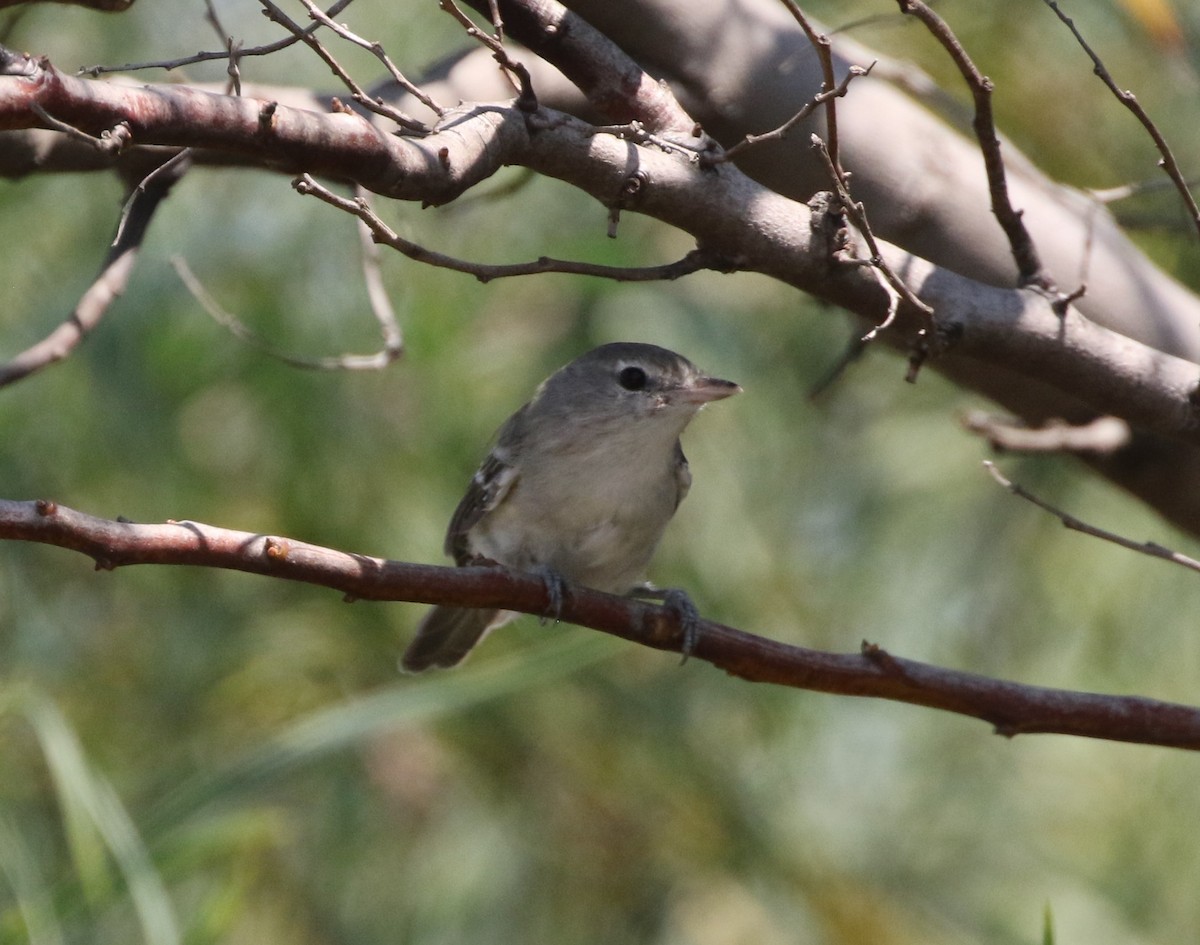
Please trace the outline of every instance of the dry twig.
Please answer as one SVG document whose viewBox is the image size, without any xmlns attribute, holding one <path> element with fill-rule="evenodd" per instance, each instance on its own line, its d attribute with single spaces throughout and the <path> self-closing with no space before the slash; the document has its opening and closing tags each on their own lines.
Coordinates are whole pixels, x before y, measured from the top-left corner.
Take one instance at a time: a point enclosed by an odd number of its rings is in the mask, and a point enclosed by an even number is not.
<svg viewBox="0 0 1200 945">
<path fill-rule="evenodd" d="M 1112 454 L 1128 445 L 1132 437 L 1128 423 L 1116 417 L 1104 416 L 1082 425 L 1072 425 L 1061 421 L 1049 422 L 1040 428 L 1030 428 L 1017 421 L 1001 419 L 982 411 L 973 411 L 963 416 L 963 425 L 969 431 L 984 436 L 994 449 L 1012 452 L 1043 453 L 1088 453 L 1102 455 Z"/>
<path fill-rule="evenodd" d="M 269 357 L 293 367 L 312 370 L 374 370 L 384 368 L 399 356 L 401 349 L 392 345 L 390 337 L 385 338 L 385 346 L 381 351 L 368 355 L 344 355 L 320 358 L 307 358 L 282 352 L 234 315 L 221 307 L 207 290 L 182 257 L 176 256 L 171 258 L 171 264 L 188 290 L 209 316 L 236 338 L 250 345 Z"/>
<path fill-rule="evenodd" d="M 1117 99 L 1135 115 L 1152 139 L 1161 156 L 1159 163 L 1178 191 L 1198 234 L 1200 234 L 1200 211 L 1175 157 L 1161 131 L 1146 112 L 1132 91 L 1121 90 L 1098 55 L 1086 41 L 1072 19 L 1063 12 L 1055 0 L 1042 0 L 1067 27 L 1093 63 L 1093 72 L 1110 90 Z"/>
<path fill-rule="evenodd" d="M 993 212 L 1006 235 L 1019 273 L 1019 285 L 1038 288 L 1053 294 L 1058 294 L 1053 279 L 1043 266 L 1035 245 L 1021 218 L 1022 213 L 1012 207 L 1008 192 L 1006 174 L 991 107 L 992 82 L 980 72 L 949 26 L 922 0 L 898 0 L 901 12 L 915 16 L 922 21 L 954 61 L 972 93 L 975 107 L 973 126 L 979 142 L 989 183 Z"/>
<path fill-rule="evenodd" d="M 325 188 L 307 174 L 294 181 L 295 190 L 304 195 L 310 195 L 355 216 L 367 226 L 376 241 L 392 247 L 415 261 L 468 274 L 485 283 L 501 278 L 554 272 L 594 276 L 625 282 L 672 280 L 704 269 L 729 270 L 726 264 L 712 254 L 696 249 L 675 262 L 659 266 L 637 267 L 622 267 L 542 257 L 530 262 L 507 264 L 490 264 L 467 261 L 427 249 L 399 235 L 378 216 L 365 200 L 344 198 Z"/>
<path fill-rule="evenodd" d="M 396 83 L 440 118 L 446 113 L 446 109 L 439 105 L 419 86 L 409 80 L 398 68 L 387 54 L 381 43 L 365 39 L 343 25 L 336 22 L 310 0 L 301 0 L 312 19 L 325 26 L 340 37 L 370 52 L 380 61 Z M 378 96 L 370 98 L 377 106 L 385 103 Z M 406 116 L 407 120 L 417 125 L 423 125 L 418 120 Z"/>
<path fill-rule="evenodd" d="M 926 329 L 933 326 L 933 309 L 917 297 L 904 281 L 884 260 L 880 247 L 868 222 L 864 205 L 854 200 L 850 192 L 848 176 L 835 164 L 825 142 L 813 134 L 811 143 L 823 162 L 842 209 L 866 242 L 870 256 L 865 262 L 871 266 L 888 298 L 888 307 L 885 317 L 863 337 L 863 341 L 868 343 L 893 324 L 898 313 L 901 300 L 923 315 L 926 320 Z"/>
<path fill-rule="evenodd" d="M 78 71 L 77 75 L 86 75 L 94 78 L 106 73 L 127 72 L 149 69 L 161 69 L 169 71 L 189 65 L 205 62 L 230 58 L 228 48 L 218 51 L 204 51 L 191 55 L 170 60 L 160 60 L 114 66 L 95 65 L 82 68 Z M 239 50 L 239 58 L 249 57 L 266 56 L 291 46 L 300 40 L 300 36 L 293 35 L 269 44 Z M 338 0 L 325 12 L 329 17 L 335 16 L 349 5 L 353 0 Z M 311 32 L 319 28 L 317 24 L 312 24 L 305 32 Z"/>
<path fill-rule="evenodd" d="M 822 94 L 829 96 L 825 99 L 826 123 L 825 137 L 833 165 L 841 171 L 840 150 L 836 105 L 836 98 L 841 96 L 832 93 L 839 87 L 836 81 L 830 41 L 827 35 L 818 33 L 813 27 L 799 6 L 792 0 L 783 0 L 785 6 L 800 26 L 817 54 L 822 70 L 823 77 Z M 847 84 L 856 67 L 852 67 L 843 85 Z M 846 94 L 843 87 L 841 95 Z"/>
<path fill-rule="evenodd" d="M 748 134 L 741 140 L 726 150 L 705 152 L 701 160 L 702 165 L 710 166 L 735 160 L 751 148 L 766 142 L 783 140 L 799 124 L 807 118 L 823 104 L 828 108 L 836 98 L 844 96 L 847 92 L 850 83 L 853 79 L 870 73 L 874 63 L 868 67 L 852 66 L 840 84 L 827 88 L 823 86 L 822 91 L 807 102 L 798 112 L 777 128 L 760 134 Z M 832 162 L 840 169 L 840 163 L 837 159 L 834 145 L 831 140 L 827 145 Z M 827 125 L 829 121 L 829 114 L 827 110 Z"/>
<path fill-rule="evenodd" d="M 298 40 L 309 46 L 328 66 L 350 91 L 353 99 L 367 109 L 391 120 L 401 127 L 420 134 L 428 133 L 429 129 L 427 125 L 385 102 L 381 97 L 371 95 L 357 83 L 349 73 L 315 35 L 313 30 L 303 28 L 284 13 L 282 9 L 271 0 L 259 0 L 267 17 L 287 30 Z M 316 8 L 306 3 L 311 15 Z M 327 16 L 319 24 L 332 22 Z"/>
<path fill-rule="evenodd" d="M 155 211 L 190 166 L 190 152 L 185 149 L 147 175 L 132 191 L 122 211 L 111 246 L 98 274 L 80 299 L 70 316 L 47 336 L 0 367 L 0 387 L 11 384 L 69 356 L 84 338 L 102 319 L 111 305 L 124 291 Z"/>
<path fill-rule="evenodd" d="M 983 465 L 999 485 L 1011 493 L 1031 503 L 1058 518 L 1065 527 L 1120 546 L 1133 551 L 1170 562 L 1194 571 L 1200 571 L 1200 561 L 1181 554 L 1151 541 L 1137 542 L 1115 533 L 1091 525 L 1041 499 L 1020 485 L 1009 480 L 1000 473 L 995 464 L 985 460 Z"/>
</svg>

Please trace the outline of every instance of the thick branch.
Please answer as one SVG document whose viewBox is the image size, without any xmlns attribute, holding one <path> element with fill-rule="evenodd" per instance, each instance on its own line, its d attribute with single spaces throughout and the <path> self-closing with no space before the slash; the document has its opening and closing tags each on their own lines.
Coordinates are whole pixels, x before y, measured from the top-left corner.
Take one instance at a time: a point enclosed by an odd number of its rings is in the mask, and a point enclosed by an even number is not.
<svg viewBox="0 0 1200 945">
<path fill-rule="evenodd" d="M 666 86 L 657 82 L 610 40 L 584 19 L 553 0 L 469 0 L 472 6 L 486 14 L 494 1 L 504 21 L 507 31 L 543 59 L 559 68 L 603 115 L 617 122 L 639 121 L 652 133 L 683 135 L 700 138 L 699 126 L 682 108 Z"/>
<path fill-rule="evenodd" d="M 456 163 L 450 164 L 450 147 L 417 138 L 397 138 L 358 114 L 340 111 L 324 114 L 252 98 L 227 96 L 178 85 L 131 85 L 87 80 L 65 75 L 44 59 L 17 57 L 0 76 L 0 129 L 43 128 L 57 121 L 103 141 L 211 149 L 242 158 L 248 164 L 293 173 L 302 171 L 354 182 L 382 195 L 436 205 L 448 202 L 496 170 L 493 148 L 504 154 L 516 144 L 493 141 L 498 134 L 524 135 L 524 123 L 505 121 L 502 109 L 489 121 L 487 108 L 473 110 L 471 123 L 461 126 L 462 111 L 450 114 L 442 124 L 443 136 L 452 142 Z M 473 168 L 459 161 L 469 155 L 478 165 Z"/>
<path fill-rule="evenodd" d="M 426 138 L 401 138 L 381 133 L 360 116 L 310 112 L 172 86 L 127 87 L 64 77 L 42 61 L 33 75 L 0 76 L 0 127 L 40 126 L 31 103 L 98 136 L 105 128 L 127 127 L 136 143 L 214 146 L 252 157 L 269 167 L 288 167 L 351 180 L 387 196 L 433 204 L 448 201 L 505 165 L 516 164 L 571 183 L 612 209 L 644 213 L 691 233 L 702 250 L 729 261 L 729 267 L 764 273 L 878 323 L 887 313 L 887 297 L 865 266 L 834 262 L 831 226 L 838 226 L 817 204 L 815 210 L 768 190 L 729 165 L 706 169 L 677 154 L 601 133 L 586 123 L 544 108 L 531 115 L 509 106 L 483 105 L 457 112 Z M 1200 427 L 1192 397 L 1200 381 L 1200 366 L 1160 352 L 1090 322 L 1072 310 L 1061 317 L 1042 295 L 981 285 L 882 242 L 879 253 L 924 303 L 934 308 L 946 363 L 987 363 L 1051 385 L 1102 413 L 1121 417 L 1139 428 L 1200 445 Z M 924 322 L 902 307 L 895 343 L 911 343 Z"/>
<path fill-rule="evenodd" d="M 1138 697 L 1102 695 L 1022 685 L 897 658 L 869 644 L 858 654 L 833 654 L 787 645 L 709 621 L 701 621 L 699 639 L 691 655 L 743 679 L 831 693 L 886 699 L 944 710 L 988 721 L 1001 734 L 1054 733 L 1200 750 L 1200 709 Z M 104 570 L 132 564 L 173 564 L 228 569 L 328 587 L 355 599 L 494 607 L 541 615 L 551 606 L 545 583 L 538 577 L 497 568 L 453 568 L 411 564 L 339 551 L 286 538 L 229 530 L 193 522 L 138 524 L 99 519 L 46 501 L 24 502 L 0 500 L 0 538 L 49 544 L 87 554 Z M 671 609 L 581 588 L 569 588 L 559 618 L 661 650 L 679 651 L 683 639 L 675 614 Z"/>
</svg>

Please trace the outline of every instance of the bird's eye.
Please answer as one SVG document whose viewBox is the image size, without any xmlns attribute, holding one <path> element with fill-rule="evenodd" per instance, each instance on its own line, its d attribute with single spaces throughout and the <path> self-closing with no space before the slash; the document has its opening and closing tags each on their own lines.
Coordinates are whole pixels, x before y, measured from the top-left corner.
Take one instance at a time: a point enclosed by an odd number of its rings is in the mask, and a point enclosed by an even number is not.
<svg viewBox="0 0 1200 945">
<path fill-rule="evenodd" d="M 618 380 L 621 386 L 627 390 L 634 391 L 645 390 L 648 379 L 646 372 L 642 368 L 635 366 L 627 366 L 620 371 L 618 375 Z"/>
</svg>

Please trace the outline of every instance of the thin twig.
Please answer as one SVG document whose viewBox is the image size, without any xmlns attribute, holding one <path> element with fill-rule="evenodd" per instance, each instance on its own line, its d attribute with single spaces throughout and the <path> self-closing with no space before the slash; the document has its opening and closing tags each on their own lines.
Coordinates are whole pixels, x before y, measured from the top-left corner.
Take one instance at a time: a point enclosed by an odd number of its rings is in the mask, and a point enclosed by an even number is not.
<svg viewBox="0 0 1200 945">
<path fill-rule="evenodd" d="M 355 222 L 359 237 L 364 281 L 372 311 L 380 327 L 384 342 L 384 352 L 392 360 L 399 358 L 405 349 L 399 322 L 382 278 L 382 261 L 378 243 L 374 240 L 372 232 L 366 223 L 360 219 Z M 357 199 L 370 206 L 369 193 L 364 189 L 356 186 L 355 191 Z"/>
<path fill-rule="evenodd" d="M 940 16 L 921 0 L 898 0 L 901 11 L 921 20 L 954 61 L 972 93 L 975 109 L 973 125 L 982 153 L 990 191 L 993 212 L 1006 235 L 1019 275 L 1019 286 L 1038 288 L 1053 295 L 1057 292 L 1053 279 L 1044 267 L 1031 237 L 1022 220 L 1022 212 L 1014 209 L 1010 201 L 1000 141 L 996 132 L 991 102 L 994 83 L 980 72 L 954 33 Z"/>
<path fill-rule="evenodd" d="M 223 309 L 205 288 L 182 257 L 174 256 L 170 262 L 189 291 L 209 316 L 238 339 L 250 345 L 271 358 L 293 367 L 311 370 L 375 370 L 384 368 L 398 357 L 399 353 L 389 347 L 370 355 L 347 355 L 319 358 L 307 358 L 282 352 L 231 313 Z"/>
<path fill-rule="evenodd" d="M 785 6 L 800 26 L 817 54 L 823 75 L 822 93 L 832 93 L 837 87 L 829 37 L 817 32 L 794 0 L 783 0 Z M 833 164 L 841 171 L 840 153 L 836 105 L 837 95 L 830 94 L 825 100 L 826 108 L 826 132 L 825 137 Z M 848 84 L 849 77 L 843 85 Z"/>
<path fill-rule="evenodd" d="M 728 149 L 721 151 L 705 151 L 701 158 L 701 166 L 710 166 L 735 160 L 751 148 L 766 142 L 782 140 L 799 124 L 811 115 L 821 105 L 829 105 L 835 98 L 844 96 L 847 92 L 850 82 L 855 78 L 869 74 L 874 64 L 868 67 L 852 66 L 840 84 L 820 92 L 811 99 L 794 115 L 783 124 L 773 130 L 759 134 L 748 134 L 740 141 Z M 840 164 L 834 157 L 835 151 L 830 143 L 829 151 L 834 163 L 840 168 Z"/>
<path fill-rule="evenodd" d="M 1115 533 L 1091 525 L 1055 507 L 1003 476 L 992 462 L 984 461 L 983 465 L 996 481 L 1009 492 L 1033 504 L 1058 518 L 1065 527 L 1146 555 L 1168 561 L 1191 570 L 1200 572 L 1200 561 L 1173 551 L 1154 542 L 1137 542 Z"/>
<path fill-rule="evenodd" d="M 271 0 L 259 0 L 265 16 L 289 31 L 300 41 L 309 46 L 326 64 L 350 91 L 355 101 L 371 111 L 393 121 L 402 128 L 422 134 L 429 132 L 428 126 L 385 102 L 381 98 L 372 96 L 356 82 L 350 74 L 312 32 L 302 27 L 285 14 L 283 10 Z"/>
<path fill-rule="evenodd" d="M 824 141 L 818 135 L 812 135 L 812 144 L 823 162 L 842 208 L 867 245 L 871 257 L 865 262 L 872 267 L 889 297 L 887 316 L 864 336 L 864 342 L 872 340 L 892 324 L 899 310 L 898 301 L 902 300 L 924 316 L 928 326 L 932 325 L 934 310 L 918 298 L 901 278 L 884 260 L 880 247 L 868 222 L 864 205 L 854 200 L 850 192 L 848 176 L 835 165 Z"/>
<path fill-rule="evenodd" d="M 312 19 L 325 26 L 342 38 L 370 52 L 382 63 L 396 83 L 433 112 L 440 118 L 445 115 L 446 109 L 439 105 L 422 89 L 406 77 L 388 56 L 381 43 L 365 39 L 332 19 L 310 0 L 302 0 Z M 423 124 L 416 119 L 409 117 L 408 120 L 418 127 Z M 383 104 L 383 99 L 376 97 L 372 100 L 379 104 Z"/>
<path fill-rule="evenodd" d="M 1193 224 L 1200 236 L 1200 211 L 1175 157 L 1162 133 L 1140 104 L 1132 91 L 1120 89 L 1098 55 L 1086 41 L 1072 19 L 1063 12 L 1055 0 L 1042 0 L 1070 30 L 1081 47 L 1093 62 L 1093 72 L 1110 90 L 1122 104 L 1132 112 L 1151 137 L 1161 156 L 1159 164 L 1173 182 L 1183 201 Z"/>
<path fill-rule="evenodd" d="M 535 112 L 538 108 L 538 102 L 532 86 L 531 75 L 525 66 L 511 58 L 504 44 L 502 31 L 498 29 L 496 35 L 490 35 L 477 27 L 474 23 L 457 5 L 453 0 L 439 0 L 439 7 L 453 17 L 464 29 L 468 36 L 478 41 L 490 51 L 506 76 L 515 77 L 514 86 L 519 93 L 517 105 L 523 112 Z M 489 5 L 493 15 L 493 22 L 499 22 L 499 12 L 494 1 Z"/>
<path fill-rule="evenodd" d="M 89 145 L 102 153 L 112 155 L 117 154 L 128 142 L 127 129 L 115 129 L 98 137 L 92 135 L 49 114 L 38 101 L 30 101 L 29 107 L 50 129 L 63 134 L 75 141 Z"/>
<path fill-rule="evenodd" d="M 589 135 L 606 134 L 641 145 L 651 145 L 666 153 L 677 153 L 706 167 L 729 159 L 722 152 L 714 150 L 707 141 L 698 144 L 691 141 L 675 140 L 650 132 L 640 120 L 634 120 L 623 124 L 596 125 L 589 128 Z"/>
<path fill-rule="evenodd" d="M 0 366 L 0 387 L 13 383 L 68 357 L 88 333 L 98 325 L 112 304 L 124 291 L 151 221 L 157 209 L 190 166 L 190 151 L 185 149 L 148 174 L 132 191 L 122 210 L 111 246 L 98 274 L 82 296 L 69 317 L 43 339 Z"/>
<path fill-rule="evenodd" d="M 108 73 L 137 71 L 148 69 L 161 69 L 169 71 L 188 65 L 229 58 L 228 48 L 218 51 L 205 51 L 171 60 L 161 60 L 138 63 L 128 63 L 116 66 L 93 65 L 79 69 L 76 75 L 87 75 L 93 77 Z M 294 34 L 280 40 L 260 46 L 240 50 L 239 58 L 266 56 L 292 46 L 302 38 Z M 353 0 L 338 0 L 325 12 L 329 17 L 335 16 L 347 7 Z M 320 27 L 314 23 L 305 31 L 310 33 Z"/>
<path fill-rule="evenodd" d="M 226 71 L 229 78 L 228 93 L 240 97 L 242 93 L 239 62 L 243 44 L 240 40 L 236 41 L 224 28 L 212 0 L 205 0 L 206 13 L 205 18 L 215 30 L 221 42 L 225 44 L 228 55 L 228 62 Z"/>
<path fill-rule="evenodd" d="M 675 262 L 658 266 L 640 267 L 621 267 L 543 257 L 530 262 L 507 264 L 490 264 L 467 261 L 430 250 L 402 237 L 386 224 L 365 201 L 344 198 L 325 188 L 307 174 L 293 181 L 294 188 L 303 195 L 311 195 L 360 219 L 370 230 L 375 240 L 393 248 L 415 261 L 471 275 L 483 283 L 502 278 L 545 273 L 562 273 L 593 276 L 627 282 L 671 280 L 702 270 L 732 271 L 725 263 L 702 250 L 695 250 Z"/>
</svg>

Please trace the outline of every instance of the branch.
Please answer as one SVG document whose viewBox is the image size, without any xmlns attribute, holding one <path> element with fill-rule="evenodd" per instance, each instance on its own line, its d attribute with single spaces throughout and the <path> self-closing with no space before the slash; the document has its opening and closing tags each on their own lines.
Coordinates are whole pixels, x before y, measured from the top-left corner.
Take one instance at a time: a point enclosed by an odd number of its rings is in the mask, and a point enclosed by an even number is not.
<svg viewBox="0 0 1200 945">
<path fill-rule="evenodd" d="M 1151 541 L 1137 542 L 1113 532 L 1093 526 L 1043 500 L 1020 485 L 1009 480 L 1001 474 L 995 464 L 985 460 L 983 465 L 997 483 L 1012 494 L 1027 501 L 1058 518 L 1064 527 L 1120 546 L 1142 554 L 1168 561 L 1194 571 L 1200 571 L 1200 561 L 1177 552 Z"/>
<path fill-rule="evenodd" d="M 1080 453 L 1113 454 L 1130 444 L 1131 434 L 1128 424 L 1117 418 L 1109 416 L 1099 417 L 1084 425 L 1072 425 L 1060 420 L 1050 421 L 1040 428 L 1031 428 L 1017 421 L 1000 419 L 983 411 L 972 411 L 963 417 L 963 427 L 971 432 L 984 436 L 993 449 L 1010 452 L 1045 453 Z"/>
<path fill-rule="evenodd" d="M 793 201 L 759 185 L 729 164 L 706 170 L 688 158 L 595 131 L 593 126 L 544 107 L 531 115 L 510 106 L 487 104 L 454 112 L 431 135 L 418 139 L 385 134 L 360 115 L 319 113 L 173 86 L 117 86 L 64 76 L 43 60 L 28 60 L 16 75 L 0 76 L 0 128 L 40 125 L 31 103 L 94 134 L 120 123 L 138 144 L 187 145 L 220 149 L 264 166 L 350 180 L 382 195 L 429 204 L 448 203 L 505 165 L 520 165 L 575 186 L 610 208 L 646 214 L 692 234 L 701 250 L 735 268 L 766 274 L 879 324 L 887 315 L 888 300 L 872 270 L 834 259 L 840 221 L 826 209 Z M 989 364 L 1056 388 L 1100 414 L 1113 414 L 1142 429 L 1195 445 L 1200 444 L 1199 364 L 1168 355 L 1093 323 L 1074 310 L 1059 312 L 1043 294 L 984 286 L 880 240 L 879 256 L 937 314 L 935 353 L 947 369 Z M 907 348 L 920 341 L 927 322 L 909 306 L 902 306 L 888 340 Z"/>
<path fill-rule="evenodd" d="M 302 369 L 327 371 L 340 370 L 383 370 L 403 353 L 401 337 L 393 315 L 387 310 L 384 318 L 379 319 L 384 336 L 384 347 L 375 353 L 364 355 L 347 354 L 320 358 L 308 358 L 281 351 L 231 313 L 222 308 L 206 289 L 182 257 L 174 256 L 170 261 L 181 281 L 206 313 L 233 336 L 255 348 L 268 357 L 290 366 Z M 368 290 L 373 297 L 373 307 L 376 303 L 374 297 L 381 288 Z"/>
<path fill-rule="evenodd" d="M 14 383 L 69 356 L 88 333 L 98 325 L 114 301 L 124 292 L 151 221 L 159 206 L 190 166 L 190 153 L 183 150 L 153 171 L 134 188 L 122 212 L 115 236 L 99 272 L 68 318 L 43 339 L 0 366 L 0 387 Z"/>
<path fill-rule="evenodd" d="M 623 123 L 638 121 L 654 134 L 675 134 L 699 139 L 698 146 L 704 143 L 699 126 L 680 105 L 668 87 L 650 76 L 614 42 L 578 15 L 553 0 L 469 0 L 471 7 L 489 15 L 494 5 L 501 15 L 507 32 L 537 55 L 557 68 L 582 91 L 592 105 L 613 121 Z"/>
<path fill-rule="evenodd" d="M 339 551 L 282 537 L 235 531 L 193 522 L 139 524 L 101 519 L 42 500 L 29 502 L 0 500 L 0 539 L 36 542 L 78 551 L 93 558 L 99 571 L 134 564 L 186 565 L 233 570 L 332 588 L 352 600 L 400 601 L 496 608 L 545 616 L 552 604 L 542 578 L 496 567 L 457 568 L 412 564 Z M 997 680 L 894 657 L 876 646 L 865 644 L 860 654 L 833 654 L 784 644 L 703 619 L 692 655 L 744 680 L 837 694 L 879 698 L 938 709 L 987 721 L 1001 735 L 1052 733 L 1200 750 L 1200 709 L 1145 698 L 1066 691 Z M 569 587 L 558 618 L 660 650 L 679 652 L 684 641 L 677 614 L 672 609 L 578 587 Z"/>
<path fill-rule="evenodd" d="M 294 187 L 300 194 L 314 196 L 324 202 L 356 217 L 375 243 L 381 243 L 395 249 L 414 261 L 470 275 L 485 284 L 496 279 L 536 274 L 555 273 L 593 276 L 623 282 L 671 281 L 696 272 L 709 269 L 728 271 L 721 260 L 700 250 L 694 250 L 675 262 L 657 266 L 625 267 L 543 257 L 525 263 L 493 264 L 468 261 L 430 250 L 403 237 L 385 223 L 374 211 L 363 195 L 353 200 L 337 195 L 306 174 L 294 181 Z"/>
<path fill-rule="evenodd" d="M 1131 91 L 1120 89 L 1100 58 L 1086 41 L 1072 19 L 1062 11 L 1055 0 L 1043 0 L 1071 32 L 1081 47 L 1092 61 L 1094 74 L 1104 83 L 1118 100 L 1122 104 L 1132 112 L 1150 136 L 1161 156 L 1159 163 L 1172 182 L 1182 199 L 1193 224 L 1200 234 L 1200 211 L 1175 157 L 1164 136 Z"/>
<path fill-rule="evenodd" d="M 79 70 L 80 74 L 95 77 L 105 73 L 128 72 L 149 69 L 163 69 L 168 71 L 188 65 L 217 60 L 227 60 L 230 54 L 228 48 L 218 51 L 205 51 L 176 59 L 124 64 L 116 66 L 92 65 Z M 299 41 L 299 37 L 292 35 L 283 39 L 257 47 L 238 49 L 239 58 L 267 56 L 293 45 Z M 326 16 L 335 16 L 349 4 L 352 0 L 338 0 L 326 12 Z M 98 0 L 102 2 L 132 4 L 133 0 Z M 308 28 L 307 32 L 315 31 L 320 25 L 315 23 Z M 1 7 L 6 0 L 0 0 Z"/>
<path fill-rule="evenodd" d="M 836 98 L 843 97 L 848 93 L 850 82 L 859 77 L 869 75 L 871 67 L 852 66 L 847 72 L 840 84 L 825 86 L 797 112 L 780 126 L 766 132 L 747 134 L 738 142 L 725 150 L 705 154 L 701 159 L 702 165 L 709 166 L 736 160 L 748 150 L 766 142 L 782 141 L 800 124 L 822 105 L 826 107 L 826 124 L 830 124 L 835 113 L 833 109 Z M 831 139 L 827 149 L 834 164 L 840 169 L 835 142 Z"/>
<path fill-rule="evenodd" d="M 901 12 L 915 16 L 923 22 L 948 53 L 967 83 L 974 99 L 975 111 L 973 126 L 981 148 L 988 179 L 993 212 L 1007 237 L 1019 272 L 1019 286 L 1036 286 L 1049 292 L 1056 291 L 1053 279 L 1043 266 L 1033 241 L 1021 218 L 1023 213 L 1014 209 L 1010 201 L 1000 141 L 996 133 L 991 105 L 993 82 L 980 72 L 947 24 L 922 0 L 899 0 Z"/>
</svg>

